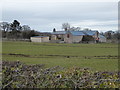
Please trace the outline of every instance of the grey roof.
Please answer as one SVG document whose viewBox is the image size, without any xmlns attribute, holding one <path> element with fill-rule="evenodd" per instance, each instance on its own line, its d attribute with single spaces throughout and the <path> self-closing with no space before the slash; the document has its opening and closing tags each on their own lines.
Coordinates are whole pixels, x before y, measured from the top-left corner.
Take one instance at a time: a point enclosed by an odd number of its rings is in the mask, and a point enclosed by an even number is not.
<svg viewBox="0 0 120 90">
<path fill-rule="evenodd" d="M 90 31 L 82 31 L 87 35 L 91 35 L 89 36 L 96 35 L 94 34 L 98 31 L 92 31 L 88 30 Z"/>
<path fill-rule="evenodd" d="M 81 31 L 70 31 L 71 34 L 75 36 L 79 36 L 86 35 Z"/>
<path fill-rule="evenodd" d="M 66 31 L 58 31 L 50 33 L 56 35 L 62 34 L 66 34 L 68 32 Z"/>
<path fill-rule="evenodd" d="M 48 36 L 32 36 L 34 37 L 38 37 L 36 38 L 43 37 L 50 37 Z"/>
<path fill-rule="evenodd" d="M 98 31 L 85 30 L 81 31 L 60 31 L 53 32 L 50 34 L 57 35 L 63 35 L 68 33 L 69 32 L 73 35 L 76 36 L 88 35 L 92 36 L 96 34 L 95 33 Z"/>
<path fill-rule="evenodd" d="M 105 36 L 101 35 L 97 36 L 100 38 L 105 38 Z"/>
</svg>

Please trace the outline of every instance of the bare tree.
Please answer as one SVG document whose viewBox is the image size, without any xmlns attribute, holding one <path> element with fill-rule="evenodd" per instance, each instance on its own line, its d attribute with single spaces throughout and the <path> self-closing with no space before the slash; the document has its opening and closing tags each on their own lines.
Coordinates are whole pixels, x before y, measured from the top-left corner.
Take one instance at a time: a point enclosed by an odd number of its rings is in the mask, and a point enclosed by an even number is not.
<svg viewBox="0 0 120 90">
<path fill-rule="evenodd" d="M 31 30 L 31 28 L 27 25 L 23 25 L 22 28 L 23 32 L 25 30 Z"/>
<path fill-rule="evenodd" d="M 86 28 L 82 29 L 86 31 L 88 31 L 92 29 Z"/>
<path fill-rule="evenodd" d="M 7 31 L 9 27 L 9 23 L 7 22 L 1 22 L 0 25 L 0 30 L 2 30 Z"/>
<path fill-rule="evenodd" d="M 63 30 L 68 31 L 70 28 L 70 24 L 68 23 L 63 23 L 62 25 L 62 29 L 65 29 Z"/>
</svg>

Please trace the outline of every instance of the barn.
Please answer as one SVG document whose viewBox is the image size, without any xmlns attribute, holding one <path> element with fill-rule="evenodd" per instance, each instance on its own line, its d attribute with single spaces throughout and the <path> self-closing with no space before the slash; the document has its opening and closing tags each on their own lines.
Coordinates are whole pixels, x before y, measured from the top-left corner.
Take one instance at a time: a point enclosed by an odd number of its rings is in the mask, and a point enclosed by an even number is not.
<svg viewBox="0 0 120 90">
<path fill-rule="evenodd" d="M 52 32 L 51 35 L 51 41 L 59 42 L 60 44 L 60 42 L 69 43 L 82 43 L 80 42 L 84 43 L 83 42 L 87 43 L 85 42 L 90 43 L 95 43 L 95 41 L 99 34 L 99 32 L 97 31 L 88 30 L 74 31 L 70 30 L 72 31 L 60 31 Z"/>
<path fill-rule="evenodd" d="M 64 39 L 66 35 L 67 31 L 55 31 L 57 32 L 52 32 L 51 35 L 51 41 L 58 42 L 59 42 L 63 41 L 64 43 Z"/>
<path fill-rule="evenodd" d="M 96 39 L 98 38 L 99 34 L 100 33 L 96 30 L 92 31 L 93 30 L 83 30 L 83 31 L 85 35 L 83 37 L 82 42 L 85 43 L 96 43 Z"/>
<path fill-rule="evenodd" d="M 30 38 L 31 42 L 49 42 L 49 36 L 35 36 Z"/>
<path fill-rule="evenodd" d="M 65 38 L 64 37 L 64 42 L 67 43 L 79 43 L 83 40 L 82 39 L 85 34 L 81 31 L 68 31 Z"/>
</svg>

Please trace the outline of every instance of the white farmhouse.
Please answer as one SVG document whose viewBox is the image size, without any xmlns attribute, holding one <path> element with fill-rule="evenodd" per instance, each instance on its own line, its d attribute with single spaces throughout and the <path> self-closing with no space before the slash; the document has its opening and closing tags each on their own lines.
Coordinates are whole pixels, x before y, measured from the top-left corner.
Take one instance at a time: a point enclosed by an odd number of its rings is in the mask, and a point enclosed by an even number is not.
<svg viewBox="0 0 120 90">
<path fill-rule="evenodd" d="M 31 42 L 49 42 L 49 36 L 35 36 L 30 38 Z"/>
</svg>

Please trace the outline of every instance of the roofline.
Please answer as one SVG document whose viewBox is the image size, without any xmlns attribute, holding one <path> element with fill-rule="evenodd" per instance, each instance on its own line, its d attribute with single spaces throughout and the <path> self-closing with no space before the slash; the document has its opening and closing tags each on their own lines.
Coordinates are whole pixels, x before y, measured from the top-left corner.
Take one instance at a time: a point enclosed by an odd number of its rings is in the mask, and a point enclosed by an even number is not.
<svg viewBox="0 0 120 90">
<path fill-rule="evenodd" d="M 50 37 L 48 36 L 32 36 L 35 37 Z"/>
</svg>

